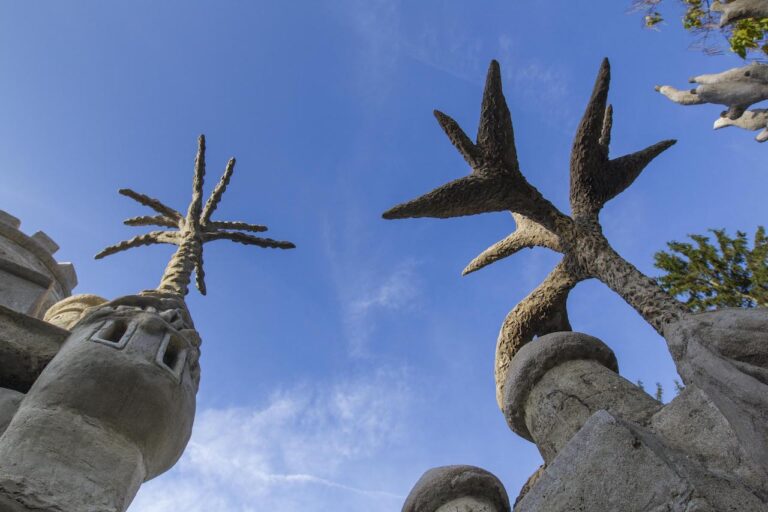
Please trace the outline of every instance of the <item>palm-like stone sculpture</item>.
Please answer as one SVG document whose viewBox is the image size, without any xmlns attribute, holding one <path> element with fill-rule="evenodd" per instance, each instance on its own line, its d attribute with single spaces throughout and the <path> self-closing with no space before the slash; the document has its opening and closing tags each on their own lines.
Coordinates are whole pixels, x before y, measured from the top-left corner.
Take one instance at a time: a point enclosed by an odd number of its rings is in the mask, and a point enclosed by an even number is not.
<svg viewBox="0 0 768 512">
<path fill-rule="evenodd" d="M 267 231 L 268 227 L 242 222 L 220 221 L 210 220 L 216 210 L 233 174 L 235 163 L 234 157 L 229 160 L 222 177 L 203 206 L 203 188 L 205 172 L 205 138 L 202 134 L 198 140 L 198 150 L 195 162 L 192 198 L 185 216 L 155 199 L 128 189 L 120 189 L 120 193 L 156 211 L 159 215 L 128 218 L 124 223 L 131 226 L 158 226 L 176 228 L 176 230 L 154 231 L 108 247 L 97 254 L 97 259 L 135 247 L 157 244 L 171 244 L 179 246 L 166 268 L 156 291 L 183 296 L 187 294 L 192 272 L 195 273 L 197 287 L 201 294 L 206 295 L 203 264 L 203 245 L 207 242 L 222 239 L 266 248 L 295 249 L 294 243 L 257 237 L 240 231 L 259 232 Z"/>
<path fill-rule="evenodd" d="M 443 218 L 511 210 L 517 228 L 510 236 L 487 249 L 468 265 L 463 274 L 472 272 L 527 247 L 544 247 L 561 253 L 563 257 L 542 283 L 513 309 L 504 321 L 497 344 L 495 370 L 498 403 L 502 403 L 504 383 L 511 359 L 521 346 L 538 336 L 557 331 L 570 330 L 566 306 L 567 295 L 578 282 L 595 277 L 619 294 L 660 333 L 665 325 L 685 313 L 682 305 L 664 292 L 650 279 L 616 253 L 603 235 L 598 214 L 605 203 L 629 187 L 651 161 L 676 141 L 663 141 L 631 154 L 612 159 L 609 155 L 612 121 L 612 108 L 607 102 L 610 78 L 610 67 L 607 58 L 601 65 L 592 94 L 574 140 L 570 164 L 570 216 L 561 212 L 526 180 L 520 169 L 516 153 L 511 117 L 502 91 L 499 64 L 493 60 L 487 76 L 476 143 L 472 141 L 452 118 L 438 111 L 434 115 L 452 142 L 472 168 L 471 174 L 440 187 L 425 195 L 397 206 L 384 213 L 384 218 L 433 217 Z"/>
</svg>

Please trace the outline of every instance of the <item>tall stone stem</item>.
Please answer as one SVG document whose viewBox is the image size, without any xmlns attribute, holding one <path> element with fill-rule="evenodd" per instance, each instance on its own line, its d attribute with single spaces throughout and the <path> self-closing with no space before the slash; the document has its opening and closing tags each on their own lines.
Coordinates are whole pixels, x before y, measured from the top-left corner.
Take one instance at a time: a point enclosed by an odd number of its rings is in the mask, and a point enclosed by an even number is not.
<svg viewBox="0 0 768 512">
<path fill-rule="evenodd" d="M 188 286 L 191 280 L 191 275 L 194 269 L 196 256 L 202 249 L 202 240 L 192 232 L 185 232 L 182 241 L 165 269 L 157 290 L 163 292 L 179 295 L 183 298 L 188 292 Z"/>
</svg>

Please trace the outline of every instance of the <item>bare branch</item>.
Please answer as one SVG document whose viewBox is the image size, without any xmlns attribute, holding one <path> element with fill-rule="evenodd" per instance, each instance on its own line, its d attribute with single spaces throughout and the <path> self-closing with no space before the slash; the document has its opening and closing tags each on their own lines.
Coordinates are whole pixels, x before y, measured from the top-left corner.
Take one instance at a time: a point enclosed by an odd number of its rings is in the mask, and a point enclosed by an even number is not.
<svg viewBox="0 0 768 512">
<path fill-rule="evenodd" d="M 199 222 L 202 209 L 204 179 L 205 173 L 205 136 L 201 134 L 198 139 L 198 149 L 195 161 L 195 166 L 193 178 L 193 187 L 192 198 L 188 209 L 187 218 L 189 222 Z"/>
<path fill-rule="evenodd" d="M 129 240 L 123 241 L 104 249 L 95 256 L 95 259 L 100 259 L 105 257 L 131 248 L 156 244 L 176 244 L 178 239 L 177 234 L 173 232 L 163 231 L 154 231 L 146 234 L 137 236 Z"/>
<path fill-rule="evenodd" d="M 519 303 L 513 309 L 507 316 L 501 328 L 497 342 L 495 364 L 496 395 L 499 406 L 503 408 L 502 402 L 507 374 L 510 362 L 521 347 L 536 337 L 555 332 L 572 330 L 568 318 L 566 303 L 569 291 L 580 281 L 567 271 L 565 263 L 561 261 L 550 273 L 543 282 Z"/>
<path fill-rule="evenodd" d="M 208 225 L 212 214 L 217 208 L 222 196 L 226 189 L 233 173 L 234 167 L 236 162 L 235 158 L 230 158 L 226 166 L 223 174 L 206 203 L 201 216 L 201 225 Z"/>
<path fill-rule="evenodd" d="M 457 148 L 464 158 L 473 169 L 479 167 L 483 164 L 482 152 L 471 140 L 465 133 L 454 119 L 435 109 L 434 114 L 440 125 L 449 138 L 452 144 Z"/>
<path fill-rule="evenodd" d="M 179 223 L 165 216 L 159 215 L 161 216 L 141 216 L 129 218 L 124 221 L 124 225 L 135 226 L 159 226 L 175 228 L 179 228 Z"/>
<path fill-rule="evenodd" d="M 230 230 L 240 230 L 254 232 L 263 232 L 268 230 L 267 226 L 251 224 L 243 222 L 231 221 L 210 221 L 205 227 L 211 230 L 217 230 L 221 229 Z"/>
<path fill-rule="evenodd" d="M 278 241 L 267 238 L 262 238 L 236 232 L 214 232 L 210 233 L 205 233 L 203 236 L 205 241 L 221 240 L 224 239 L 248 245 L 255 245 L 261 247 L 268 248 L 291 249 L 296 247 L 293 243 L 285 241 Z"/>
<path fill-rule="evenodd" d="M 516 230 L 510 235 L 487 249 L 469 263 L 462 273 L 464 275 L 474 272 L 490 264 L 516 253 L 524 248 L 542 247 L 561 252 L 559 240 L 555 234 L 534 221 L 520 214 L 512 213 L 516 223 Z"/>
<path fill-rule="evenodd" d="M 488 69 L 481 109 L 481 113 L 477 137 L 477 145 L 481 148 L 486 159 L 504 163 L 512 171 L 518 171 L 518 164 L 511 116 L 503 94 L 500 67 L 496 60 L 492 60 Z"/>
<path fill-rule="evenodd" d="M 162 215 L 172 219 L 178 220 L 182 218 L 181 214 L 174 209 L 167 206 L 160 201 L 143 194 L 138 193 L 130 189 L 120 189 L 119 193 L 155 210 Z"/>
<path fill-rule="evenodd" d="M 680 90 L 670 86 L 655 86 L 655 90 L 668 98 L 674 102 L 684 105 L 689 105 L 702 104 L 706 102 L 697 94 L 696 89 L 688 90 Z"/>
</svg>

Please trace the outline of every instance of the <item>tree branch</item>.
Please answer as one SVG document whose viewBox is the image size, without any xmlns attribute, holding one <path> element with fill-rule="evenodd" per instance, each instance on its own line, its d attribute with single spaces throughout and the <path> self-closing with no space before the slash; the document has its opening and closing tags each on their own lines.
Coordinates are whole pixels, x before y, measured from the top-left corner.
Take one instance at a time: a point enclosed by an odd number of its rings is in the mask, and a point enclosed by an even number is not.
<svg viewBox="0 0 768 512">
<path fill-rule="evenodd" d="M 722 13 L 719 24 L 721 28 L 747 18 L 768 18 L 768 1 L 764 0 L 732 0 L 726 3 L 715 0 L 710 9 L 713 11 Z"/>
<path fill-rule="evenodd" d="M 175 228 L 179 228 L 179 223 L 165 216 L 161 215 L 159 216 L 143 216 L 133 217 L 125 220 L 123 224 L 130 226 L 159 226 Z"/>
<path fill-rule="evenodd" d="M 293 243 L 285 241 L 278 241 L 267 238 L 262 238 L 236 232 L 213 232 L 203 234 L 204 241 L 222 240 L 223 239 L 232 241 L 248 245 L 254 245 L 266 248 L 291 249 L 296 247 Z"/>
<path fill-rule="evenodd" d="M 207 223 L 205 227 L 210 230 L 213 231 L 221 229 L 230 230 L 241 230 L 253 232 L 263 232 L 268 230 L 267 226 L 235 221 L 212 221 Z"/>
<path fill-rule="evenodd" d="M 203 190 L 205 171 L 205 153 L 206 149 L 205 140 L 205 136 L 201 134 L 198 139 L 198 149 L 195 161 L 195 165 L 193 179 L 193 187 L 192 198 L 188 209 L 187 218 L 191 222 L 200 222 L 202 207 Z"/>
</svg>

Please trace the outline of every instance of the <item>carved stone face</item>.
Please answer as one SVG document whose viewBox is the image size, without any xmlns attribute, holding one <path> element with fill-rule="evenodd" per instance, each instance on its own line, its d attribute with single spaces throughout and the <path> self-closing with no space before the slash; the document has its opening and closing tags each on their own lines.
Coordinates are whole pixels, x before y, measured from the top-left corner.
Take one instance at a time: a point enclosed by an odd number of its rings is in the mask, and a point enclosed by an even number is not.
<svg viewBox="0 0 768 512">
<path fill-rule="evenodd" d="M 180 456 L 190 436 L 200 375 L 199 360 L 199 337 L 193 327 L 183 301 L 154 297 L 128 296 L 91 310 L 75 326 L 60 352 L 48 366 L 30 391 L 26 402 L 37 407 L 65 407 L 87 418 L 92 418 L 134 443 L 143 455 L 149 479 L 171 467 Z"/>
</svg>

